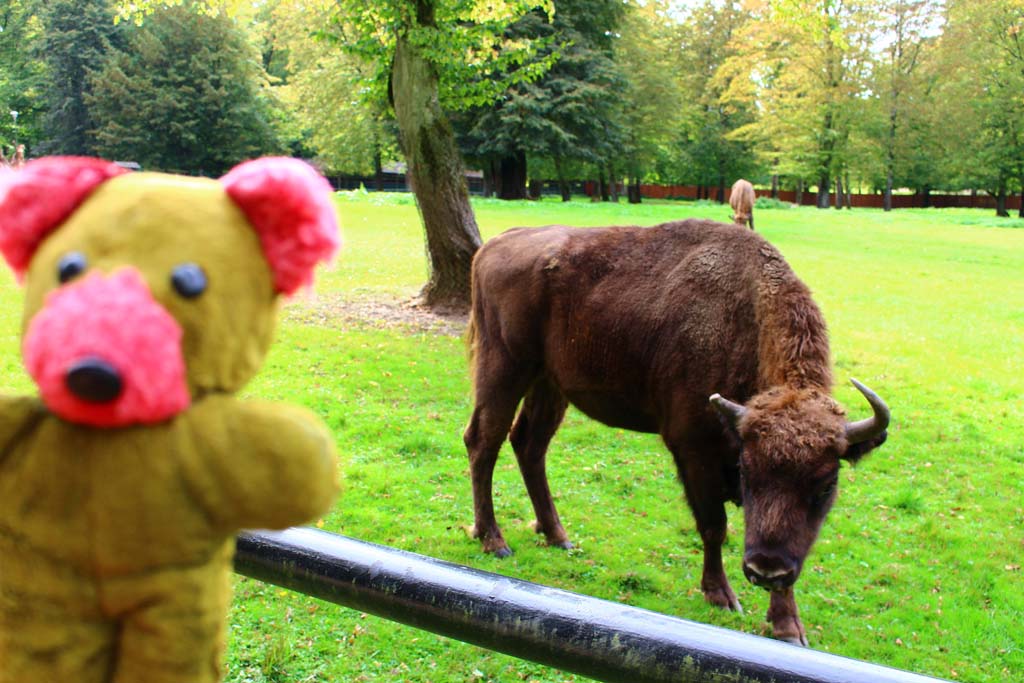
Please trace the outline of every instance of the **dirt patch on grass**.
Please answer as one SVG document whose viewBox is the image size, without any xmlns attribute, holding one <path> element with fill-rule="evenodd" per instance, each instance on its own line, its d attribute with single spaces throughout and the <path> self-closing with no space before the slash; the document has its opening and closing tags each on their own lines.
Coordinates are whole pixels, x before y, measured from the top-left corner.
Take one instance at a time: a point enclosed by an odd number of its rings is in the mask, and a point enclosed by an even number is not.
<svg viewBox="0 0 1024 683">
<path fill-rule="evenodd" d="M 394 330 L 408 334 L 429 333 L 457 337 L 464 335 L 469 315 L 463 312 L 432 310 L 417 304 L 416 299 L 404 300 L 383 298 L 351 300 L 329 295 L 315 295 L 308 298 L 298 297 L 285 305 L 282 311 L 283 319 L 291 321 L 337 328 L 355 326 Z"/>
</svg>

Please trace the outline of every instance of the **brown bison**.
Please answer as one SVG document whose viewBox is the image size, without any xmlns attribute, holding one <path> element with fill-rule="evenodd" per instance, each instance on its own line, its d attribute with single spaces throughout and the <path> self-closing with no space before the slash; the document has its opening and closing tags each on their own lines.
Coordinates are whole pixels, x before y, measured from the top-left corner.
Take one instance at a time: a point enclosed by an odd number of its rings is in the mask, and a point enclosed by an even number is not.
<svg viewBox="0 0 1024 683">
<path fill-rule="evenodd" d="M 756 200 L 756 195 L 752 185 L 749 181 L 742 179 L 738 179 L 732 186 L 729 199 L 730 205 L 733 211 L 733 220 L 735 224 L 749 226 L 750 230 L 754 230 L 753 211 L 753 207 Z"/>
<path fill-rule="evenodd" d="M 705 548 L 701 588 L 710 604 L 741 610 L 723 570 L 721 548 L 726 535 L 726 500 L 743 505 L 746 531 L 743 570 L 748 580 L 771 591 L 768 619 L 777 638 L 807 645 L 792 587 L 835 497 L 841 460 L 855 461 L 884 441 L 890 414 L 884 402 L 864 386 L 856 384 L 873 408 L 873 417 L 850 423 L 831 395 L 832 379 L 826 324 L 807 287 L 793 273 L 778 251 L 753 231 L 699 219 L 649 227 L 513 229 L 487 242 L 473 260 L 470 334 L 476 404 L 464 437 L 470 459 L 475 521 L 472 531 L 487 551 L 503 557 L 511 553 L 494 517 L 491 478 L 500 447 L 508 435 L 536 514 L 535 530 L 557 547 L 572 547 L 554 506 L 545 471 L 545 452 L 570 403 L 600 422 L 620 428 L 660 434 L 672 454 Z"/>
</svg>

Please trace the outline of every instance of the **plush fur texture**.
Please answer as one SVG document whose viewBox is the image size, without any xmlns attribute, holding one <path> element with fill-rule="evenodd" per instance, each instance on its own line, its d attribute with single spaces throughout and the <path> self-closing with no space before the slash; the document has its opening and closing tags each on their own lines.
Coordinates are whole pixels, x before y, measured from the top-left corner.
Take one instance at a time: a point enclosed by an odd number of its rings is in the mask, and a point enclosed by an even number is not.
<svg viewBox="0 0 1024 683">
<path fill-rule="evenodd" d="M 312 266 L 333 256 L 339 245 L 335 214 L 330 198 L 331 185 L 308 165 L 296 159 L 264 158 L 243 164 L 235 168 L 221 180 L 228 194 L 239 206 L 257 231 L 274 274 L 274 282 L 278 291 L 289 294 L 312 282 Z"/>
<path fill-rule="evenodd" d="M 12 267 L 25 273 L 24 358 L 43 398 L 0 396 L 0 683 L 71 681 L 78 683 L 213 683 L 220 680 L 235 533 L 242 528 L 281 528 L 311 520 L 329 508 L 337 491 L 333 437 L 311 412 L 285 405 L 239 400 L 234 395 L 258 369 L 272 340 L 279 294 L 311 280 L 313 268 L 339 241 L 328 188 L 312 180 L 310 167 L 288 160 L 267 160 L 244 166 L 229 182 L 150 173 L 114 174 L 104 162 L 56 159 L 34 162 L 0 182 L 0 242 Z M 261 224 L 255 226 L 224 187 L 245 186 L 241 201 Z M 77 203 L 58 197 L 69 188 Z M 45 206 L 55 198 L 62 211 Z"/>
<path fill-rule="evenodd" d="M 79 157 L 48 157 L 31 163 L 17 172 L 11 172 L 0 176 L 0 202 L 4 208 L 0 216 L 0 251 L 18 277 L 22 277 L 38 244 L 67 217 L 103 182 L 127 171 L 112 163 L 98 159 Z"/>
<path fill-rule="evenodd" d="M 50 294 L 42 311 L 33 318 L 25 338 L 23 350 L 27 369 L 39 387 L 43 400 L 51 411 L 68 421 L 99 427 L 114 427 L 161 422 L 186 409 L 191 401 L 185 378 L 185 366 L 181 351 L 181 328 L 170 314 L 154 300 L 139 271 L 125 267 L 108 277 L 93 273 L 80 281 L 61 288 Z M 69 390 L 66 380 L 67 368 L 79 360 L 101 358 L 115 369 L 123 382 L 123 391 L 115 400 L 99 403 L 83 400 Z"/>
</svg>

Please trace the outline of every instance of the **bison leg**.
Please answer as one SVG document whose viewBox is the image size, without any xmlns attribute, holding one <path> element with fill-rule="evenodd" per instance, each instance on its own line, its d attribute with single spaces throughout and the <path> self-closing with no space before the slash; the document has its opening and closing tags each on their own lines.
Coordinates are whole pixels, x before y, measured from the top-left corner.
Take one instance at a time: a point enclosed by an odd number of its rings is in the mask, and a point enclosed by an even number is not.
<svg viewBox="0 0 1024 683">
<path fill-rule="evenodd" d="M 528 385 L 522 379 L 523 374 L 502 354 L 480 352 L 476 358 L 475 377 L 475 406 L 469 423 L 463 436 L 469 458 L 474 504 L 474 524 L 470 531 L 472 537 L 480 539 L 484 551 L 500 557 L 510 556 L 512 552 L 503 537 L 495 517 L 493 505 L 493 472 L 501 446 L 508 435 L 515 413 L 516 408 Z"/>
<path fill-rule="evenodd" d="M 727 579 L 722 562 L 721 549 L 726 537 L 727 519 L 724 502 L 721 493 L 725 488 L 719 467 L 707 465 L 697 461 L 689 461 L 679 467 L 687 499 L 693 513 L 704 547 L 704 562 L 701 587 L 707 601 L 711 604 L 742 613 L 742 608 Z M 681 462 L 677 456 L 677 463 Z"/>
<path fill-rule="evenodd" d="M 770 594 L 770 604 L 766 619 L 772 624 L 773 636 L 777 639 L 806 647 L 809 645 L 803 625 L 799 617 L 792 586 L 784 589 L 773 590 Z"/>
<path fill-rule="evenodd" d="M 527 394 L 520 412 L 512 429 L 510 439 L 517 458 L 521 474 L 533 505 L 536 517 L 534 530 L 545 535 L 549 545 L 570 549 L 572 545 L 559 519 L 550 491 L 546 473 L 546 452 L 551 439 L 561 423 L 567 407 L 567 401 L 561 391 L 545 377 L 536 382 Z"/>
</svg>

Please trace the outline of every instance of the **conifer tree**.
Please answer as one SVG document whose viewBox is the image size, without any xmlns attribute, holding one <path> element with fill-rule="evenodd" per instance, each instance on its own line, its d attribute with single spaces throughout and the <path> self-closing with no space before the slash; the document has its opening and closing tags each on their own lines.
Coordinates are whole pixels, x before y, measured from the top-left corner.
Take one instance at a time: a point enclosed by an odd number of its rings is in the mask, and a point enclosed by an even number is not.
<svg viewBox="0 0 1024 683">
<path fill-rule="evenodd" d="M 90 115 L 96 123 L 95 136 L 97 150 L 106 157 L 135 160 L 147 168 L 219 175 L 240 161 L 278 150 L 269 119 L 270 105 L 264 93 L 265 76 L 258 53 L 238 27 L 224 14 L 211 15 L 183 7 L 171 7 L 154 12 L 141 26 L 129 25 L 125 31 L 126 47 L 113 52 L 105 65 L 93 73 L 87 98 Z"/>
<path fill-rule="evenodd" d="M 121 45 L 121 27 L 115 26 L 113 5 L 110 0 L 47 0 L 43 5 L 41 16 L 45 30 L 42 42 L 42 55 L 48 69 L 49 86 L 47 91 L 49 112 L 45 124 L 45 152 L 53 154 L 93 155 L 97 153 L 96 141 L 92 133 L 95 125 L 85 101 L 91 90 L 90 73 L 101 69 L 112 49 Z"/>
</svg>

